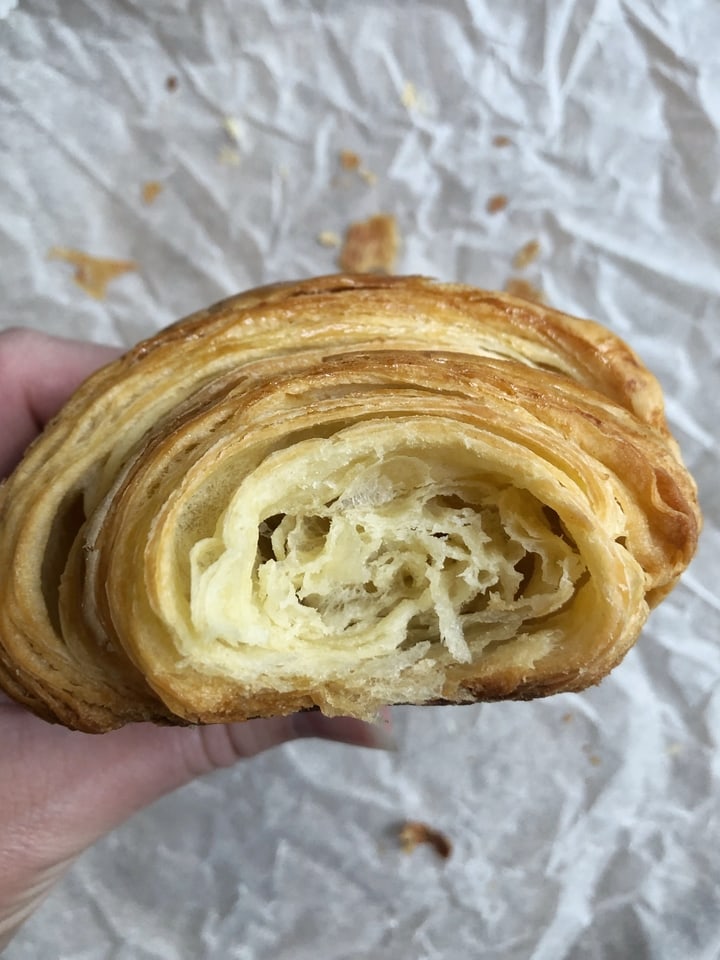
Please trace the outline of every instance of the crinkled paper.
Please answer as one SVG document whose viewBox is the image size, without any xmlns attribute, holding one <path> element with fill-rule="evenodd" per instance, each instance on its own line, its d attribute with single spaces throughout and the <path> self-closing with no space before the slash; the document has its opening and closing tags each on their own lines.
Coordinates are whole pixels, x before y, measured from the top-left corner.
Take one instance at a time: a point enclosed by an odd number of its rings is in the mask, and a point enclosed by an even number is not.
<svg viewBox="0 0 720 960">
<path fill-rule="evenodd" d="M 720 416 L 720 5 L 714 0 L 626 0 L 355 2 L 257 0 L 23 0 L 0 22 L 0 259 L 4 297 L 0 322 L 128 345 L 182 315 L 252 284 L 334 271 L 347 224 L 387 212 L 395 217 L 403 240 L 396 269 L 499 288 L 521 279 L 560 309 L 601 320 L 627 339 L 663 381 L 670 421 L 699 484 L 707 522 L 697 559 L 672 597 L 654 613 L 639 644 L 601 687 L 539 702 L 397 710 L 398 752 L 381 755 L 323 743 L 299 742 L 195 783 L 140 814 L 84 855 L 8 949 L 9 959 L 136 960 L 456 960 L 716 959 L 720 954 L 720 470 L 717 453 Z M 138 265 L 108 282 L 105 298 L 92 298 L 74 281 L 72 264 L 47 256 L 55 246 Z M 406 818 L 427 822 L 452 839 L 453 855 L 442 861 L 428 845 L 402 853 L 396 827 Z M 518 270 L 512 260 L 530 241 L 539 241 L 538 257 Z M 341 163 L 342 150 L 357 154 L 358 165 Z"/>
</svg>

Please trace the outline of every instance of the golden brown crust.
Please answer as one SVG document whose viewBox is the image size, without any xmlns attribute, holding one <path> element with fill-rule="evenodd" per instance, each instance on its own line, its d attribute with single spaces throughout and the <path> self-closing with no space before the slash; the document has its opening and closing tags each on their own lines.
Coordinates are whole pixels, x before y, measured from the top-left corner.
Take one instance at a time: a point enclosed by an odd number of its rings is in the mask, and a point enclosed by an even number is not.
<svg viewBox="0 0 720 960">
<path fill-rule="evenodd" d="M 38 714 L 78 729 L 101 732 L 142 718 L 162 723 L 218 722 L 311 709 L 369 717 L 381 702 L 459 702 L 536 697 L 595 684 L 617 664 L 638 636 L 650 608 L 669 592 L 693 555 L 700 525 L 695 488 L 665 423 L 660 386 L 629 347 L 603 327 L 511 296 L 417 278 L 333 276 L 260 288 L 215 304 L 144 341 L 84 383 L 0 489 L 0 567 L 10 572 L 0 583 L 0 688 Z"/>
</svg>

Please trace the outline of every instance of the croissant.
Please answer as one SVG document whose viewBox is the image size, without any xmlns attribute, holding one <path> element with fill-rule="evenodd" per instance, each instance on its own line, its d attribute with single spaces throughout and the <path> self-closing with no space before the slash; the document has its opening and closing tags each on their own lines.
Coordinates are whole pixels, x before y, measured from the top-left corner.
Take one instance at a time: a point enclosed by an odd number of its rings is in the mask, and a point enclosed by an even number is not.
<svg viewBox="0 0 720 960">
<path fill-rule="evenodd" d="M 651 608 L 671 590 L 694 552 L 700 525 L 696 489 L 665 422 L 660 386 L 627 345 L 601 326 L 514 297 L 419 278 L 334 276 L 260 288 L 218 303 L 158 333 L 88 379 L 35 442 L 0 491 L 0 687 L 39 715 L 82 731 L 103 732 L 132 721 L 212 723 L 319 708 L 327 714 L 371 718 L 381 704 L 526 699 L 585 688 L 603 678 L 634 644 Z"/>
</svg>

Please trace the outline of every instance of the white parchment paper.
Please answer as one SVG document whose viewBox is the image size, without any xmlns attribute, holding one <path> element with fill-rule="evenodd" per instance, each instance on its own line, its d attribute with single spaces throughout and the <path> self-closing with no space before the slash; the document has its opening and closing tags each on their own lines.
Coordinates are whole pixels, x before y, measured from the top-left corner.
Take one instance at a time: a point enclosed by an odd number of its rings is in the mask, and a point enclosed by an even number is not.
<svg viewBox="0 0 720 960">
<path fill-rule="evenodd" d="M 381 211 L 396 215 L 404 240 L 398 269 L 499 288 L 514 274 L 542 288 L 551 305 L 607 323 L 637 349 L 663 382 L 672 426 L 699 484 L 707 523 L 697 559 L 674 594 L 654 613 L 637 648 L 600 688 L 536 703 L 397 710 L 398 752 L 382 756 L 324 743 L 296 743 L 194 784 L 139 815 L 84 856 L 10 946 L 9 959 L 138 960 L 419 960 L 423 958 L 714 960 L 720 955 L 720 469 L 718 450 L 720 415 L 720 5 L 714 0 L 625 0 L 358 2 L 251 0 L 22 0 L 0 23 L 0 322 L 127 345 L 182 315 L 252 284 L 334 271 L 337 251 L 317 244 L 316 236 Z M 46 259 L 55 244 L 137 262 L 140 268 L 113 281 L 104 300 L 93 300 L 74 284 L 70 265 Z M 428 821 L 452 837 L 455 853 L 444 864 L 425 847 L 408 856 L 398 850 L 393 828 L 406 816 Z M 522 272 L 511 268 L 513 253 L 531 238 L 541 241 L 540 258 Z M 375 178 L 339 169 L 338 153 L 352 149 Z M 148 206 L 140 193 L 145 182 L 162 182 L 162 193 Z M 496 193 L 508 196 L 508 208 L 491 216 L 485 204 Z"/>
</svg>

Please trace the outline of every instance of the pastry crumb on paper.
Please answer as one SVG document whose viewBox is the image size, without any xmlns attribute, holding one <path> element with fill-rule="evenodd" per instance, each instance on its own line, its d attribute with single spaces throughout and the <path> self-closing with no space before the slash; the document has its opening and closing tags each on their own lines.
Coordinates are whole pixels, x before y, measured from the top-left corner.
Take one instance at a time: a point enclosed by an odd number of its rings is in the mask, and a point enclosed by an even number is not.
<svg viewBox="0 0 720 960">
<path fill-rule="evenodd" d="M 218 160 L 222 165 L 229 166 L 240 166 L 241 156 L 237 148 L 242 139 L 242 127 L 239 119 L 232 116 L 225 116 L 222 120 L 223 129 L 229 142 L 221 147 L 218 153 Z"/>
<path fill-rule="evenodd" d="M 167 92 L 174 92 L 178 89 L 179 85 L 179 78 L 175 75 L 170 75 L 166 78 L 165 85 Z"/>
<path fill-rule="evenodd" d="M 399 245 L 399 234 L 395 217 L 389 214 L 378 214 L 365 221 L 353 223 L 348 227 L 339 259 L 339 265 L 342 270 L 353 273 L 371 273 L 375 272 L 388 273 L 393 272 Z"/>
<path fill-rule="evenodd" d="M 319 232 L 316 239 L 321 246 L 328 247 L 338 247 L 341 241 L 339 236 L 335 231 L 329 230 L 324 230 Z"/>
<path fill-rule="evenodd" d="M 352 151 L 344 149 L 340 151 L 339 158 L 341 167 L 346 170 L 357 170 L 360 166 L 361 161 L 359 155 Z"/>
<path fill-rule="evenodd" d="M 523 278 L 515 277 L 511 277 L 506 281 L 504 289 L 507 293 L 527 300 L 541 304 L 545 303 L 545 298 L 541 289 Z"/>
<path fill-rule="evenodd" d="M 234 143 L 240 143 L 242 136 L 242 130 L 240 121 L 236 117 L 230 116 L 225 116 L 223 119 L 223 127 L 229 139 Z"/>
<path fill-rule="evenodd" d="M 96 257 L 78 250 L 61 246 L 53 246 L 48 253 L 48 259 L 62 260 L 73 265 L 75 269 L 73 277 L 74 282 L 94 298 L 100 300 L 105 298 L 108 284 L 115 279 L 125 273 L 138 270 L 138 266 L 135 261 Z"/>
<path fill-rule="evenodd" d="M 400 97 L 402 105 L 410 112 L 427 113 L 427 100 L 417 89 L 414 83 L 409 81 L 404 84 Z"/>
<path fill-rule="evenodd" d="M 529 241 L 518 250 L 513 259 L 512 264 L 515 269 L 524 269 L 536 260 L 540 253 L 540 243 L 536 238 Z"/>
<path fill-rule="evenodd" d="M 360 155 L 353 151 L 344 149 L 339 152 L 339 162 L 340 166 L 343 171 L 353 171 L 369 185 L 374 185 L 377 181 L 377 175 L 371 171 L 363 164 Z"/>
<path fill-rule="evenodd" d="M 239 152 L 235 149 L 225 144 L 218 152 L 218 162 L 223 165 L 236 167 L 240 165 L 241 158 Z"/>
<path fill-rule="evenodd" d="M 377 181 L 378 177 L 375 173 L 367 169 L 368 168 L 361 167 L 358 171 L 359 176 L 370 186 L 374 185 Z"/>
<path fill-rule="evenodd" d="M 488 199 L 486 206 L 487 212 L 492 215 L 500 212 L 506 208 L 509 202 L 509 200 L 507 196 L 503 194 L 495 194 Z"/>
<path fill-rule="evenodd" d="M 401 103 L 409 110 L 416 108 L 418 104 L 418 94 L 414 84 L 411 82 L 406 82 L 401 95 Z"/>
<path fill-rule="evenodd" d="M 163 189 L 163 184 L 158 181 L 146 181 L 142 186 L 141 194 L 143 202 L 148 205 L 153 204 Z"/>
<path fill-rule="evenodd" d="M 442 859 L 448 859 L 452 853 L 452 843 L 444 833 L 420 821 L 405 821 L 400 828 L 398 835 L 401 848 L 405 853 L 410 853 L 418 846 L 422 844 L 430 845 Z"/>
<path fill-rule="evenodd" d="M 493 139 L 492 143 L 494 147 L 503 148 L 512 145 L 512 140 L 506 135 L 496 135 Z"/>
</svg>

